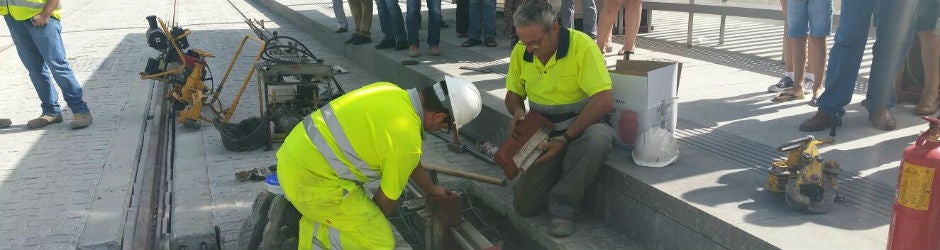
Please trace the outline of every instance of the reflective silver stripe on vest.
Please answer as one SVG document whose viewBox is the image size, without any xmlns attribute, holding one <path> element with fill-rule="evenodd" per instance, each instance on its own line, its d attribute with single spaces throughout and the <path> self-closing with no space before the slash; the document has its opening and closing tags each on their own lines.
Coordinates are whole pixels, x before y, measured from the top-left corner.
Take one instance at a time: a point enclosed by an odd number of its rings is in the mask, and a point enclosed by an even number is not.
<svg viewBox="0 0 940 250">
<path fill-rule="evenodd" d="M 423 113 L 423 107 L 421 104 L 417 89 L 408 89 L 407 92 L 410 98 L 412 104 L 415 110 L 417 115 L 418 115 L 422 122 L 422 127 L 423 125 L 424 120 Z"/>
<path fill-rule="evenodd" d="M 367 165 L 358 155 L 354 150 L 346 135 L 338 121 L 332 109 L 331 105 L 328 104 L 321 108 L 321 112 L 329 130 L 333 136 L 338 148 L 348 161 L 370 180 L 377 180 L 380 176 Z"/>
<path fill-rule="evenodd" d="M 18 7 L 22 7 L 36 9 L 43 9 L 46 5 L 45 1 L 38 1 L 14 0 L 8 0 L 8 3 L 12 8 L 13 6 Z M 61 2 L 55 9 L 57 10 L 61 9 Z"/>
<path fill-rule="evenodd" d="M 530 101 L 529 103 L 531 109 L 538 112 L 542 114 L 556 115 L 570 113 L 580 113 L 586 105 L 590 98 L 586 98 L 578 102 L 570 104 L 556 105 L 544 105 L 535 103 Z M 572 125 L 577 116 L 571 118 L 564 121 L 554 123 L 555 129 L 557 131 L 565 130 Z"/>
<path fill-rule="evenodd" d="M 311 239 L 312 245 L 312 249 L 315 250 L 321 250 L 323 249 L 322 244 L 317 238 L 317 234 L 319 229 L 320 224 L 319 222 L 315 222 L 314 227 L 314 231 Z"/>
<path fill-rule="evenodd" d="M 303 123 L 308 137 L 313 144 L 318 148 L 320 153 L 328 162 L 328 163 L 334 170 L 340 178 L 350 180 L 359 183 L 364 183 L 355 177 L 342 161 L 340 161 L 336 154 L 325 140 L 323 136 L 314 124 L 314 123 L 310 115 L 304 118 Z"/>
<path fill-rule="evenodd" d="M 341 250 L 342 248 L 340 238 L 340 233 L 337 229 L 328 226 L 329 233 L 329 237 L 331 242 L 332 249 L 335 250 Z"/>
</svg>

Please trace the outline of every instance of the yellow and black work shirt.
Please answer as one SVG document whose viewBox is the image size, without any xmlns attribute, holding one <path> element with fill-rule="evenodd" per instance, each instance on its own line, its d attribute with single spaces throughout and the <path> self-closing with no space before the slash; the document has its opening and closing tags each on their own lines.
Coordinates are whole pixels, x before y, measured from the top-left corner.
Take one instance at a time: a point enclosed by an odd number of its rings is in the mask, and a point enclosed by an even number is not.
<svg viewBox="0 0 940 250">
<path fill-rule="evenodd" d="M 506 86 L 508 90 L 524 98 L 528 98 L 530 102 L 542 105 L 564 105 L 578 103 L 599 92 L 611 89 L 611 80 L 602 54 L 592 39 L 584 33 L 569 29 L 560 29 L 558 47 L 554 55 L 544 64 L 533 54 L 526 51 L 526 46 L 522 44 L 516 44 L 511 54 L 509 70 L 507 75 Z"/>
<path fill-rule="evenodd" d="M 391 83 L 381 82 L 372 84 L 350 92 L 330 102 L 333 112 L 350 144 L 360 159 L 373 171 L 379 175 L 381 189 L 389 199 L 397 200 L 405 186 L 411 173 L 419 162 L 422 151 L 422 120 L 408 92 Z M 300 123 L 290 133 L 277 153 L 279 180 L 282 186 L 289 185 L 303 185 L 319 179 L 338 180 L 339 176 L 320 152 L 308 136 L 304 124 Z M 335 139 L 327 125 L 321 109 L 311 114 L 314 124 L 331 148 L 335 152 L 340 152 Z M 341 160 L 360 183 L 372 181 L 353 165 L 341 154 L 337 154 Z"/>
</svg>

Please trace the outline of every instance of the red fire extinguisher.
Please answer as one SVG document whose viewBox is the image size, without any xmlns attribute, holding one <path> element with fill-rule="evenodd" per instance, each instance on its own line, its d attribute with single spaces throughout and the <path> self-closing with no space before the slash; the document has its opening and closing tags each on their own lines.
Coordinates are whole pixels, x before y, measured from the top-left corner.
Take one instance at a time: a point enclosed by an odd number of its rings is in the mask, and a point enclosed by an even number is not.
<svg viewBox="0 0 940 250">
<path fill-rule="evenodd" d="M 903 249 L 940 249 L 940 172 L 936 170 L 940 169 L 940 120 L 930 117 L 922 117 L 930 123 L 929 129 L 916 138 L 915 144 L 907 147 L 904 151 L 902 162 L 900 167 L 896 194 L 891 221 L 887 246 L 888 250 Z"/>
</svg>

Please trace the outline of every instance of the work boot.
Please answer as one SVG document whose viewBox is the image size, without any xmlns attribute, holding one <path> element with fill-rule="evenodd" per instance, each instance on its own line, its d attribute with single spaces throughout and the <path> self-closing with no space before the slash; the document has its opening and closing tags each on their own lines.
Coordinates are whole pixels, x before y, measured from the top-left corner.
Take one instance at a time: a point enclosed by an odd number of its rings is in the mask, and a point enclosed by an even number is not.
<svg viewBox="0 0 940 250">
<path fill-rule="evenodd" d="M 552 228 L 551 235 L 558 237 L 566 237 L 572 235 L 574 231 L 575 226 L 575 222 L 571 219 L 559 218 L 552 218 Z"/>
<path fill-rule="evenodd" d="M 385 49 L 392 48 L 396 46 L 396 42 L 393 40 L 382 40 L 380 43 L 375 46 L 375 49 Z"/>
<path fill-rule="evenodd" d="M 74 114 L 74 118 L 70 123 L 71 128 L 74 129 L 78 129 L 88 127 L 92 122 L 92 116 L 90 112 L 88 113 L 78 113 Z"/>
<path fill-rule="evenodd" d="M 369 37 L 358 35 L 358 36 L 355 40 L 350 43 L 353 45 L 359 45 L 369 43 L 373 42 L 371 41 L 373 40 Z"/>
<path fill-rule="evenodd" d="M 883 130 L 894 130 L 896 126 L 896 121 L 895 119 L 887 108 L 880 108 L 872 112 L 869 113 L 869 119 L 872 123 L 873 127 Z"/>
<path fill-rule="evenodd" d="M 345 41 L 345 44 L 350 44 L 357 40 L 360 35 L 355 33 L 349 38 L 349 39 Z"/>
<path fill-rule="evenodd" d="M 799 131 L 810 132 L 821 131 L 830 128 L 833 124 L 832 117 L 826 113 L 821 111 L 817 111 L 815 115 L 811 118 L 802 122 L 799 127 Z"/>
<path fill-rule="evenodd" d="M 409 48 L 410 47 L 410 43 L 408 41 L 404 40 L 399 40 L 401 41 L 397 41 L 395 46 L 394 49 L 397 50 L 404 50 Z"/>
<path fill-rule="evenodd" d="M 36 129 L 44 127 L 50 125 L 48 124 L 61 123 L 62 121 L 61 114 L 50 115 L 45 114 L 37 118 L 31 120 L 27 122 L 27 129 Z"/>
<path fill-rule="evenodd" d="M 4 128 L 9 127 L 12 125 L 12 121 L 9 119 L 0 119 L 0 128 Z"/>
</svg>

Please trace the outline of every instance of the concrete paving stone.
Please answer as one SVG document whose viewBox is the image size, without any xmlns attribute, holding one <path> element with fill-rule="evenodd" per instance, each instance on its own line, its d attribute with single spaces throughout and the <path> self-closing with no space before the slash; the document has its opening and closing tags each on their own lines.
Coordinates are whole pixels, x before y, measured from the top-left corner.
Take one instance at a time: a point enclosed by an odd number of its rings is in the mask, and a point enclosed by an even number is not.
<svg viewBox="0 0 940 250">
<path fill-rule="evenodd" d="M 75 243 L 71 241 L 65 241 L 63 242 L 54 242 L 44 243 L 40 245 L 41 250 L 42 249 L 57 250 L 70 250 L 74 249 L 74 247 Z"/>
</svg>

